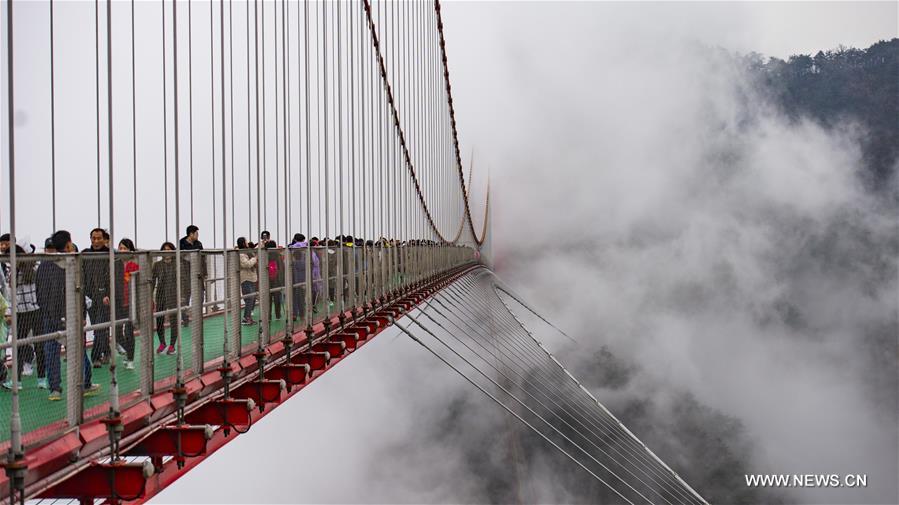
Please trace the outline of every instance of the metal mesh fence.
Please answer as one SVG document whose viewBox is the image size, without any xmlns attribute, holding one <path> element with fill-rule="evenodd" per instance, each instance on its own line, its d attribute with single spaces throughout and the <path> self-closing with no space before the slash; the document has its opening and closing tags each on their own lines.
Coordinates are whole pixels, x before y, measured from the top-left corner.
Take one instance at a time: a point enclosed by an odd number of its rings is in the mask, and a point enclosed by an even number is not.
<svg viewBox="0 0 899 505">
<path fill-rule="evenodd" d="M 304 329 L 312 319 L 312 305 L 314 301 L 313 293 L 307 293 L 307 288 L 310 284 L 306 280 L 310 278 L 315 279 L 315 270 L 312 262 L 313 256 L 317 261 L 318 255 L 309 256 L 309 247 L 293 247 L 288 249 L 292 290 L 292 305 L 291 310 L 293 315 L 295 328 Z"/>
<path fill-rule="evenodd" d="M 173 383 L 178 367 L 178 353 L 180 352 L 181 366 L 186 367 L 191 361 L 193 348 L 190 341 L 189 325 L 191 316 L 189 304 L 191 297 L 191 263 L 184 252 L 179 260 L 175 251 L 162 251 L 151 255 L 151 284 L 153 304 L 153 329 L 155 337 L 154 382 L 165 380 L 167 385 Z"/>
<path fill-rule="evenodd" d="M 226 317 L 225 313 L 227 296 L 225 255 L 221 252 L 203 252 L 203 260 L 207 268 L 207 275 L 205 279 L 205 300 L 202 321 L 202 363 L 208 363 L 223 356 L 224 348 L 224 341 L 232 324 Z M 229 276 L 235 275 L 229 271 Z"/>
<path fill-rule="evenodd" d="M 258 249 L 243 249 L 239 251 L 238 266 L 238 273 L 241 297 L 241 335 L 240 342 L 241 346 L 247 345 L 258 338 L 259 329 L 258 324 L 259 317 L 257 303 L 259 297 L 258 286 L 259 260 Z"/>
<path fill-rule="evenodd" d="M 140 368 L 136 365 L 138 358 L 143 358 L 138 340 L 142 337 L 137 326 L 139 305 L 135 283 L 140 269 L 136 253 L 117 253 L 114 265 L 114 292 L 109 305 L 114 306 L 115 324 L 111 330 L 116 346 L 109 351 L 118 353 L 116 375 L 121 406 L 140 399 Z M 104 367 L 108 372 L 108 366 Z"/>
<path fill-rule="evenodd" d="M 2 346 L 4 358 L 0 370 L 3 386 L 0 398 L 0 421 L 8 427 L 12 411 L 12 391 L 14 382 L 18 382 L 19 412 L 26 443 L 54 434 L 80 421 L 82 410 L 82 394 L 92 397 L 100 391 L 92 386 L 92 369 L 85 351 L 85 342 L 82 328 L 87 304 L 75 297 L 82 280 L 79 263 L 71 256 L 36 254 L 32 255 L 20 254 L 15 266 L 3 261 L 2 305 L 5 313 L 5 321 L 0 327 L 4 337 Z M 13 337 L 16 337 L 17 365 L 12 367 Z M 0 437 L 1 442 L 9 441 L 10 431 L 4 430 Z M 15 303 L 12 302 L 12 276 L 16 278 Z M 11 331 L 13 315 L 15 319 L 15 336 Z"/>
<path fill-rule="evenodd" d="M 222 251 L 164 251 L 116 252 L 111 266 L 108 252 L 69 254 L 20 254 L 17 258 L 15 307 L 8 307 L 5 316 L 16 319 L 17 368 L 12 369 L 12 338 L 5 323 L 0 329 L 4 336 L 0 371 L 0 423 L 10 427 L 13 377 L 19 382 L 19 410 L 26 444 L 34 444 L 88 419 L 104 415 L 109 409 L 112 360 L 115 356 L 119 403 L 122 408 L 174 385 L 180 362 L 181 377 L 185 381 L 215 367 L 215 361 L 223 356 L 226 338 L 230 360 L 256 349 L 260 342 L 266 344 L 281 338 L 289 331 L 300 332 L 320 323 L 327 317 L 368 305 L 392 288 L 400 288 L 448 264 L 438 265 L 438 257 L 426 247 L 390 247 L 385 243 L 329 243 L 316 246 Z M 12 305 L 11 286 L 12 264 L 1 256 L 2 274 L 0 307 Z M 446 259 L 464 260 L 462 251 L 448 251 Z M 0 448 L 10 440 L 9 428 L 0 433 Z"/>
</svg>

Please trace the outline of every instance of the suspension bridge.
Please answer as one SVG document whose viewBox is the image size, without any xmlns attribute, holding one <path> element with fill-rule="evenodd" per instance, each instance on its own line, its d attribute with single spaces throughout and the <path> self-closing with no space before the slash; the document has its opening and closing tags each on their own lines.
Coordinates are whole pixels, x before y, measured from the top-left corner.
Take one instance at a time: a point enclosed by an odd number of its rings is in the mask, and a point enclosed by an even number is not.
<svg viewBox="0 0 899 505">
<path fill-rule="evenodd" d="M 475 176 L 470 163 L 466 176 L 457 131 L 439 1 L 155 1 L 31 2 L 6 0 L 3 5 L 5 118 L 2 227 L 2 305 L 7 307 L 8 340 L 4 343 L 4 389 L 0 395 L 0 442 L 4 455 L 0 492 L 8 503 L 59 499 L 95 503 L 145 502 L 323 375 L 386 329 L 405 335 L 487 397 L 596 485 L 596 496 L 611 503 L 706 503 L 704 499 L 653 453 L 564 368 L 516 316 L 510 304 L 531 311 L 489 268 L 482 257 L 489 241 L 489 183 L 484 181 L 481 200 L 472 197 Z"/>
</svg>

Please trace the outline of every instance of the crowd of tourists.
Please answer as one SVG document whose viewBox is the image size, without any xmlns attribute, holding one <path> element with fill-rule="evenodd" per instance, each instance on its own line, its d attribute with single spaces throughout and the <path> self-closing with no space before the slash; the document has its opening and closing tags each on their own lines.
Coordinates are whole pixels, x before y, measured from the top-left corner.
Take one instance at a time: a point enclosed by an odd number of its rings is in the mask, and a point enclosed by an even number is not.
<svg viewBox="0 0 899 505">
<path fill-rule="evenodd" d="M 0 237 L 0 312 L 6 315 L 0 323 L 0 335 L 9 335 L 11 319 L 15 312 L 17 341 L 57 333 L 30 344 L 18 344 L 17 377 L 37 375 L 37 387 L 49 391 L 48 400 L 62 400 L 61 350 L 66 317 L 66 270 L 55 261 L 40 261 L 32 257 L 38 250 L 25 240 L 12 244 L 8 233 Z M 123 368 L 134 370 L 135 332 L 130 318 L 131 279 L 140 269 L 132 254 L 138 251 L 130 238 L 120 239 L 114 252 L 122 253 L 114 260 L 114 288 L 110 281 L 110 235 L 104 228 L 96 228 L 90 231 L 90 247 L 82 252 L 81 286 L 84 297 L 84 318 L 93 334 L 92 345 L 84 347 L 82 391 L 85 396 L 97 395 L 101 386 L 92 382 L 92 369 L 108 364 L 111 358 L 109 321 L 114 308 L 116 320 L 127 319 L 114 325 L 116 350 L 123 358 Z M 173 253 L 177 247 L 167 240 L 158 249 L 162 252 L 150 266 L 152 297 L 156 316 L 154 328 L 158 341 L 157 354 L 175 354 L 180 326 L 189 324 L 192 291 L 189 280 L 190 264 L 185 254 L 182 258 L 180 300 L 178 296 L 178 267 Z M 309 247 L 325 246 L 325 254 L 311 254 L 310 266 L 306 265 L 305 255 L 289 255 L 293 282 L 292 313 L 295 320 L 306 314 L 306 296 L 299 284 L 305 283 L 309 267 L 312 280 L 312 311 L 317 313 L 321 295 L 322 261 L 328 261 L 329 276 L 333 276 L 337 269 L 335 251 L 340 246 L 360 248 L 366 246 L 379 249 L 403 245 L 396 241 L 382 238 L 376 241 L 346 236 L 321 239 L 296 233 L 287 247 L 289 251 Z M 268 231 L 263 231 L 256 243 L 239 237 L 235 246 L 239 251 L 239 280 L 243 303 L 241 321 L 243 325 L 253 325 L 259 287 L 259 275 L 267 275 L 275 319 L 282 319 L 282 298 L 285 293 L 285 263 L 281 254 L 268 254 L 268 265 L 259 265 L 259 249 L 275 249 L 279 247 Z M 80 253 L 68 231 L 58 230 L 44 241 L 43 253 Z M 203 251 L 198 226 L 190 225 L 179 242 L 181 252 Z M 0 382 L 6 391 L 13 387 L 7 352 L 0 361 Z M 203 298 L 208 276 L 206 261 L 200 261 L 200 302 Z M 361 266 L 356 248 L 355 260 L 344 262 L 344 271 L 358 274 Z M 332 307 L 338 287 L 331 284 L 326 304 Z M 16 254 L 15 283 L 11 279 L 13 272 L 10 251 L 14 246 Z M 10 306 L 12 285 L 15 285 L 15 307 Z M 177 315 L 179 306 L 183 308 L 180 324 Z"/>
</svg>

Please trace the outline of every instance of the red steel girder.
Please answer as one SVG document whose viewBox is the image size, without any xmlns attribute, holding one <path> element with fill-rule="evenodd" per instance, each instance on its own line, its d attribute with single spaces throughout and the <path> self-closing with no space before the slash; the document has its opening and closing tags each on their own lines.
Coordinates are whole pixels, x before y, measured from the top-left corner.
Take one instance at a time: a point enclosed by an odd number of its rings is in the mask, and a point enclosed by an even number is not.
<svg viewBox="0 0 899 505">
<path fill-rule="evenodd" d="M 206 424 L 218 426 L 229 426 L 241 428 L 248 428 L 252 423 L 250 413 L 255 407 L 255 401 L 247 399 L 236 399 L 232 398 L 213 400 L 205 403 L 195 410 L 185 415 L 186 422 L 193 424 Z"/>
<path fill-rule="evenodd" d="M 342 342 L 336 342 L 324 341 L 316 344 L 312 346 L 313 351 L 322 352 L 326 352 L 333 358 L 339 357 L 343 355 L 346 349 L 346 345 Z"/>
<path fill-rule="evenodd" d="M 357 348 L 357 344 L 360 339 L 358 335 L 350 333 L 345 333 L 341 332 L 331 336 L 328 341 L 342 343 L 348 351 L 352 351 Z M 362 339 L 364 340 L 364 336 Z"/>
<path fill-rule="evenodd" d="M 266 379 L 262 380 L 256 380 L 245 383 L 232 392 L 232 397 L 240 399 L 251 399 L 262 409 L 266 403 L 278 403 L 281 399 L 281 393 L 285 388 L 285 382 L 282 380 L 271 380 Z"/>
<path fill-rule="evenodd" d="M 307 364 L 283 364 L 274 367 L 266 371 L 264 375 L 266 379 L 275 380 L 283 380 L 290 385 L 300 385 L 305 384 L 308 377 L 311 371 L 311 367 Z"/>
<path fill-rule="evenodd" d="M 195 457 L 205 454 L 207 442 L 213 436 L 213 429 L 211 425 L 169 425 L 155 431 L 128 451 L 128 456 L 139 456 L 162 457 L 166 456 Z M 178 446 L 180 437 L 180 453 Z"/>
<path fill-rule="evenodd" d="M 115 501 L 129 501 L 139 499 L 144 496 L 147 479 L 154 474 L 153 465 L 148 461 L 141 463 L 127 463 L 121 460 L 113 463 L 92 463 L 77 473 L 40 494 L 42 498 L 60 498 L 79 499 L 83 501 L 100 498 Z"/>
<path fill-rule="evenodd" d="M 295 364 L 308 364 L 313 372 L 325 369 L 328 365 L 331 358 L 329 353 L 325 352 L 305 352 L 296 355 L 291 358 L 291 362 Z"/>
</svg>

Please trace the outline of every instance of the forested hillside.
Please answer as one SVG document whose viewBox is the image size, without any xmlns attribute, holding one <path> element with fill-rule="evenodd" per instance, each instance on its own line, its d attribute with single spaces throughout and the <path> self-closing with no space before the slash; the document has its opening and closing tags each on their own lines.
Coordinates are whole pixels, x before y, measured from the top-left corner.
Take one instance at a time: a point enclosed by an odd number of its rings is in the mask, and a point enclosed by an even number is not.
<svg viewBox="0 0 899 505">
<path fill-rule="evenodd" d="M 839 47 L 833 50 L 821 51 L 814 55 L 795 55 L 786 60 L 771 58 L 766 61 L 758 54 L 749 55 L 746 59 L 750 68 L 771 98 L 792 118 L 803 116 L 814 118 L 829 127 L 843 120 L 855 120 L 865 128 L 862 146 L 865 162 L 866 180 L 877 187 L 882 187 L 896 169 L 899 158 L 899 37 L 888 41 L 881 41 L 865 49 Z"/>
</svg>

